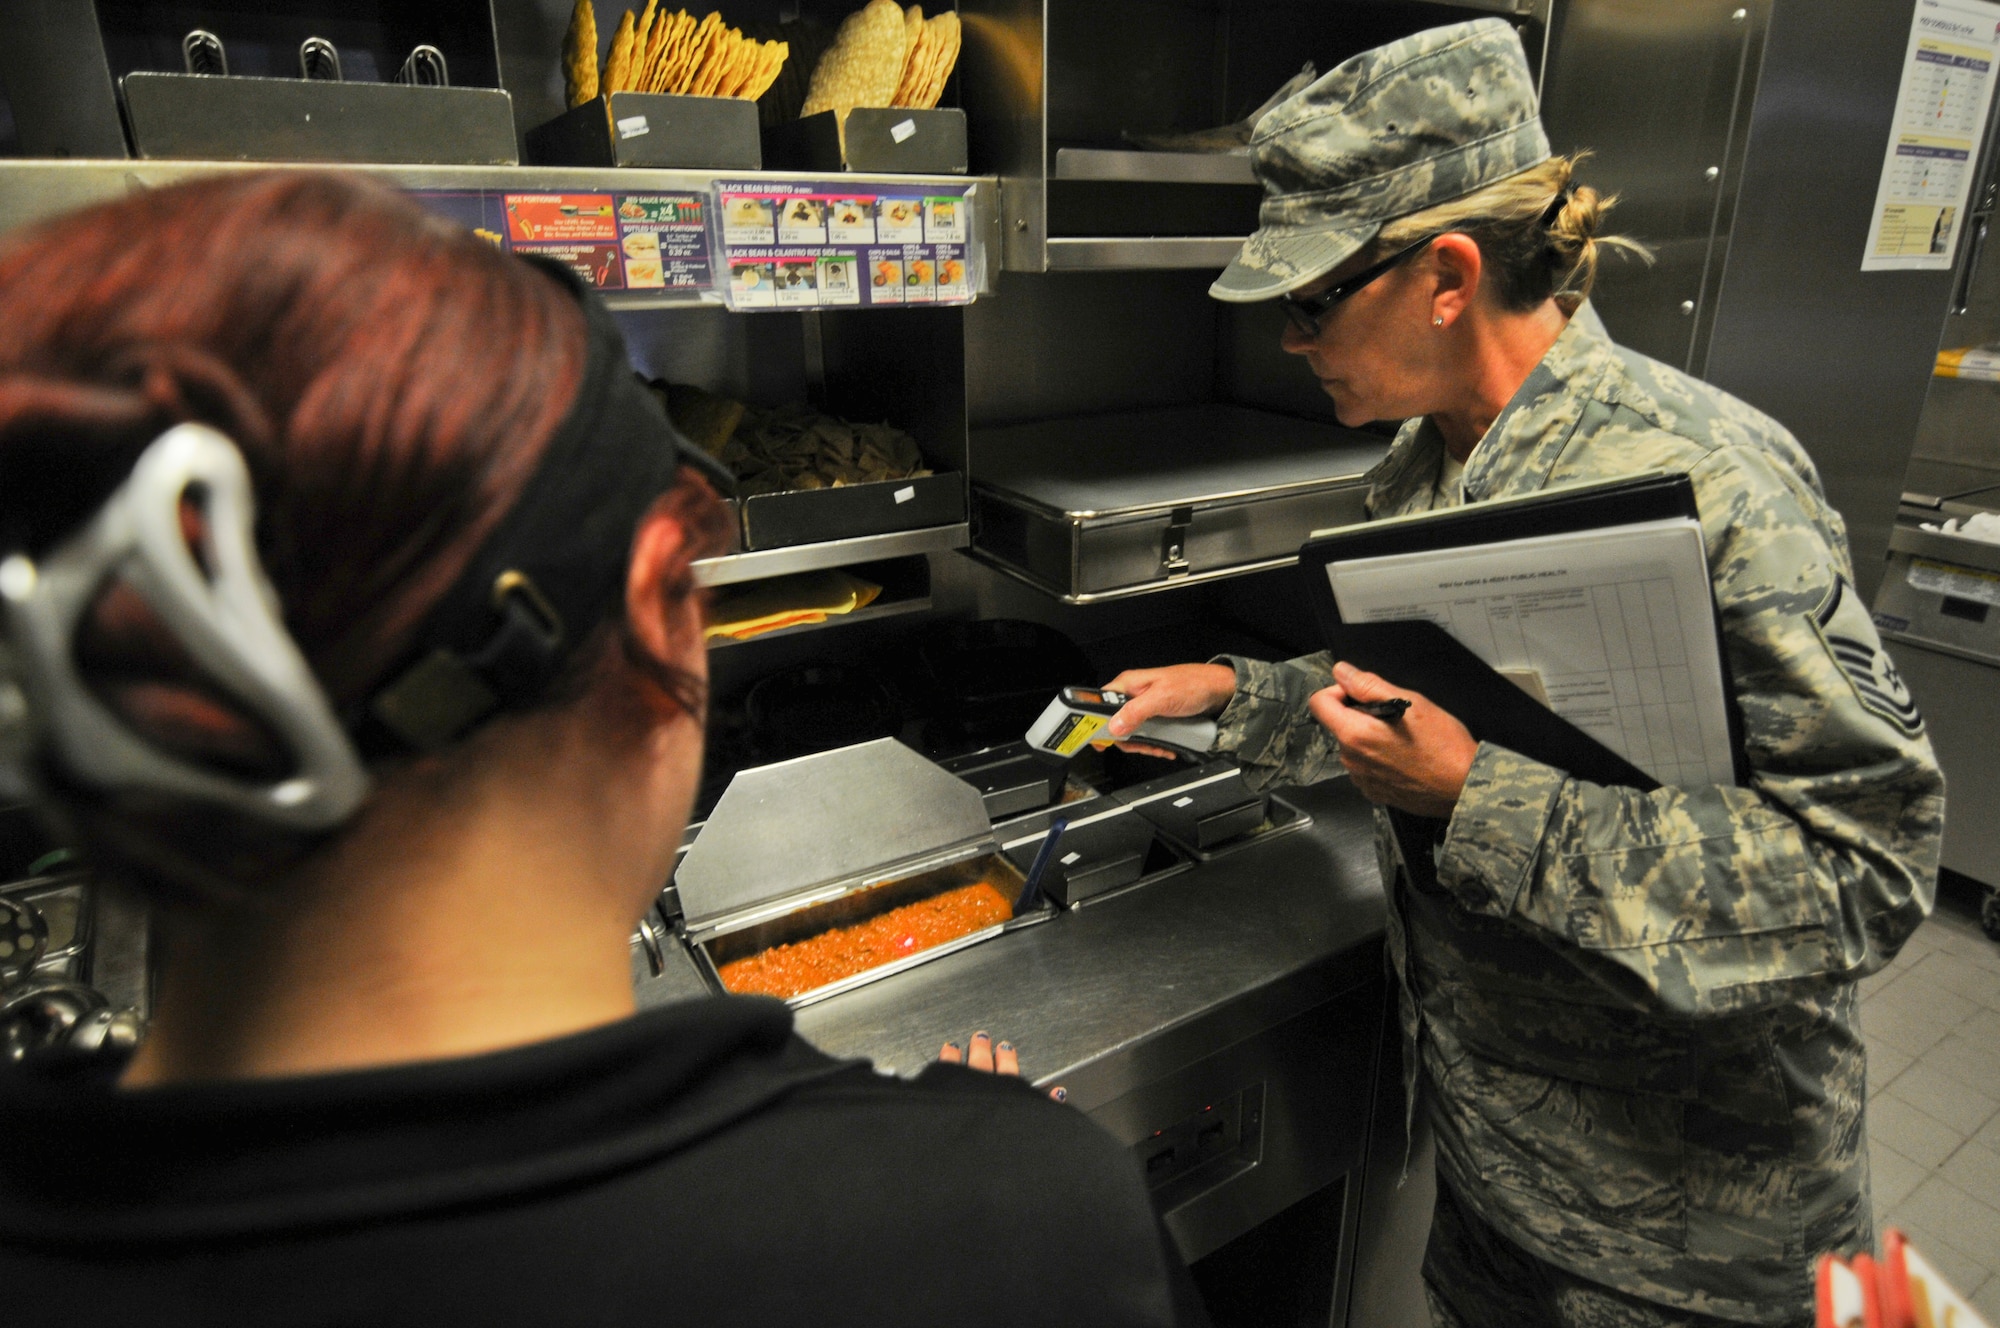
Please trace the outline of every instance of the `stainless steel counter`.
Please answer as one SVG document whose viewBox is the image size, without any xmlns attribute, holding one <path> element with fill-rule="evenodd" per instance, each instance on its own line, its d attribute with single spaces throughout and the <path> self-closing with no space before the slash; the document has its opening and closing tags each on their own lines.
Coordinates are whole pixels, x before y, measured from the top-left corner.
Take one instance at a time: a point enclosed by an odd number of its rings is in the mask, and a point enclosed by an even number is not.
<svg viewBox="0 0 2000 1328">
<path fill-rule="evenodd" d="M 798 1028 L 812 1043 L 833 1054 L 865 1056 L 909 1074 L 934 1057 L 942 1043 L 984 1028 L 1020 1048 L 1024 1074 L 1039 1084 L 1064 1084 L 1072 1102 L 1088 1111 L 1230 1042 L 1310 1008 L 1379 975 L 1385 900 L 1372 846 L 1369 806 L 1342 778 L 1284 796 L 1313 815 L 1313 825 L 1067 913 L 1047 925 L 1023 930 L 798 1012 Z"/>
<path fill-rule="evenodd" d="M 1373 853 L 1370 808 L 1343 778 L 1281 795 L 1312 818 L 1306 827 L 1261 838 L 1013 932 L 796 1010 L 797 1029 L 820 1049 L 909 1075 L 921 1070 L 945 1043 L 984 1029 L 1019 1046 L 1024 1074 L 1039 1085 L 1064 1084 L 1072 1102 L 1133 1151 L 1167 1227 L 1210 1296 L 1261 1321 L 1244 1288 L 1261 1288 L 1287 1305 L 1323 1306 L 1328 1324 L 1343 1324 L 1363 1199 L 1394 1177 L 1364 1187 L 1385 1024 L 1381 945 L 1386 903 Z M 656 931 L 634 946 L 635 977 L 644 1006 L 702 995 L 709 990 L 679 939 Z"/>
</svg>

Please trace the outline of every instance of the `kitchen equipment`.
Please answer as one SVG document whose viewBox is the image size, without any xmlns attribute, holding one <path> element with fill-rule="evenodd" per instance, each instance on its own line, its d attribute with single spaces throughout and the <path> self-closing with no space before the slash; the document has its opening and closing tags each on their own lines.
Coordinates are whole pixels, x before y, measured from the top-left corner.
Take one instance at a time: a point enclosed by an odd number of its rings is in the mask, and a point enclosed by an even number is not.
<svg viewBox="0 0 2000 1328">
<path fill-rule="evenodd" d="M 1030 747 L 1066 758 L 1076 754 L 1106 728 L 1108 721 L 1132 699 L 1127 694 L 1086 687 L 1064 687 L 1031 727 L 1026 738 Z M 1160 717 L 1147 720 L 1131 733 L 1131 738 L 1198 753 L 1212 748 L 1218 731 L 1212 719 Z"/>
<path fill-rule="evenodd" d="M 1168 409 L 1074 417 L 974 431 L 973 556 L 1068 603 L 1086 603 L 1291 564 L 1310 533 L 1364 520 L 1365 476 L 1387 450 L 1383 439 L 1334 425 L 1222 403 Z"/>
<path fill-rule="evenodd" d="M 1073 907 L 1145 881 L 1156 880 L 1186 869 L 1190 860 L 1166 841 L 1153 823 L 1130 808 L 1111 799 L 1099 799 L 1082 805 L 1068 804 L 1058 811 L 1026 817 L 999 829 L 1003 849 L 1018 866 L 1030 866 L 1057 816 L 1068 822 L 1061 843 L 1041 883 L 1042 894 L 1061 907 Z"/>
<path fill-rule="evenodd" d="M 1993 757 L 2000 740 L 2000 544 L 1900 523 L 1891 532 L 1888 559 L 1874 607 L 1875 624 L 1924 720 L 1946 780 L 1951 807 L 1973 809 L 2000 807 L 2000 766 Z M 1989 814 L 1946 816 L 1941 865 L 1983 883 L 2000 933 L 2000 821 Z"/>
<path fill-rule="evenodd" d="M 1019 741 L 983 749 L 939 762 L 940 767 L 961 778 L 980 792 L 988 817 L 995 821 L 1047 806 L 1061 797 L 1068 770 L 1067 762 L 1030 749 Z"/>
<path fill-rule="evenodd" d="M 856 106 L 845 114 L 844 143 L 835 112 L 827 111 L 775 125 L 764 131 L 764 155 L 769 166 L 778 169 L 832 172 L 848 170 L 865 172 L 966 175 L 968 168 L 967 120 L 963 111 L 953 108 L 918 109 Z"/>
<path fill-rule="evenodd" d="M 531 164 L 623 167 L 757 169 L 763 165 L 756 103 L 732 97 L 694 96 L 619 91 L 597 96 L 528 131 L 524 139 Z"/>
<path fill-rule="evenodd" d="M 1307 815 L 1280 799 L 1251 791 L 1243 780 L 1241 770 L 1231 762 L 1218 762 L 1191 770 L 1179 770 L 1114 793 L 1111 797 L 1150 821 L 1182 849 L 1203 861 L 1269 835 L 1298 829 L 1311 822 Z"/>
<path fill-rule="evenodd" d="M 977 881 L 989 883 L 1008 901 L 1017 897 L 1026 877 L 1000 850 L 979 795 L 972 787 L 896 741 L 883 739 L 738 773 L 679 864 L 673 880 L 686 941 L 711 983 L 723 989 L 722 969 L 737 960 L 869 921 L 891 909 L 932 899 Z M 1046 908 L 972 931 L 791 995 L 789 1005 L 807 1005 L 1052 916 Z"/>
</svg>

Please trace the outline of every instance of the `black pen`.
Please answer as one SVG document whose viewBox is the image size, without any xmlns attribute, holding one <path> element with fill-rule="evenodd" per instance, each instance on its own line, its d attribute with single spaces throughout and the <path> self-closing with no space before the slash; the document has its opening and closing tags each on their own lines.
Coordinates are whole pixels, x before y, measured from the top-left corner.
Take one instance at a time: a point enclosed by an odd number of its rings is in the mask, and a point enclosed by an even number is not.
<svg viewBox="0 0 2000 1328">
<path fill-rule="evenodd" d="M 1399 721 L 1412 703 L 1403 697 L 1377 701 L 1363 701 L 1347 698 L 1344 703 L 1347 707 L 1355 709 L 1380 720 L 1394 722 Z"/>
</svg>

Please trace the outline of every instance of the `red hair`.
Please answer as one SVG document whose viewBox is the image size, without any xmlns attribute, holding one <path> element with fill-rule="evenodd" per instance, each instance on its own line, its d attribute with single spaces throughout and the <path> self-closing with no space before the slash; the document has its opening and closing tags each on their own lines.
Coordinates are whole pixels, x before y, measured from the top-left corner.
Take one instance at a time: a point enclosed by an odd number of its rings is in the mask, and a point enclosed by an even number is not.
<svg viewBox="0 0 2000 1328">
<path fill-rule="evenodd" d="M 582 311 L 552 282 L 384 187 L 333 172 L 228 174 L 142 194 L 44 224 L 0 247 L 0 530 L 91 510 L 164 426 L 192 417 L 217 426 L 239 443 L 257 487 L 260 550 L 296 638 L 338 701 L 357 697 L 519 493 L 580 383 L 586 346 Z M 97 483 L 80 485 L 27 453 L 82 433 L 99 461 Z"/>
<path fill-rule="evenodd" d="M 134 195 L 39 225 L 0 243 L 0 548 L 41 552 L 82 524 L 164 428 L 189 419 L 211 424 L 238 442 L 256 487 L 259 550 L 292 633 L 338 707 L 361 699 L 408 646 L 411 633 L 518 497 L 580 386 L 587 351 L 584 314 L 559 284 L 384 186 L 334 171 L 228 173 Z M 109 599 L 95 617 L 121 643 L 87 650 L 117 673 L 180 687 L 190 683 L 152 635 L 117 628 Z M 697 480 L 698 496 L 669 503 L 700 555 L 720 524 L 719 505 Z M 689 577 L 671 593 L 693 593 Z"/>
</svg>

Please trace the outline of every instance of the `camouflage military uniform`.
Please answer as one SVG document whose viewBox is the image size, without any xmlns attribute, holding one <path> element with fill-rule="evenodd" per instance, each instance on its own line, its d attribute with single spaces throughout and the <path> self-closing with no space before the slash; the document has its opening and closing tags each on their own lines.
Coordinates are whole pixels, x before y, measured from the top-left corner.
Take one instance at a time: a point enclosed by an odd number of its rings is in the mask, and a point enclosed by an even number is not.
<svg viewBox="0 0 2000 1328">
<path fill-rule="evenodd" d="M 1685 472 L 1693 481 L 1752 773 L 1749 785 L 1638 790 L 1590 785 L 1492 744 L 1482 744 L 1435 856 L 1435 885 L 1414 885 L 1378 812 L 1378 854 L 1393 891 L 1387 945 L 1401 983 L 1408 1066 L 1427 1081 L 1441 1178 L 1475 1216 L 1528 1254 L 1581 1278 L 1684 1311 L 1755 1323 L 1792 1322 L 1808 1306 L 1813 1255 L 1871 1243 L 1862 1052 L 1853 979 L 1883 966 L 1930 909 L 1942 825 L 1943 783 L 1927 738 L 1855 592 L 1842 520 L 1827 505 L 1810 458 L 1780 425 L 1721 392 L 1611 343 L 1580 319 L 1565 330 L 1471 455 L 1462 477 L 1469 502 L 1649 471 Z M 1222 739 L 1255 783 L 1316 781 L 1339 770 L 1329 735 L 1307 714 L 1306 697 L 1330 683 L 1331 658 L 1319 654 L 1279 665 L 1235 659 L 1239 689 L 1221 719 Z M 1435 506 L 1443 442 L 1434 425 L 1410 421 L 1372 477 L 1371 517 L 1417 513 Z"/>
</svg>

